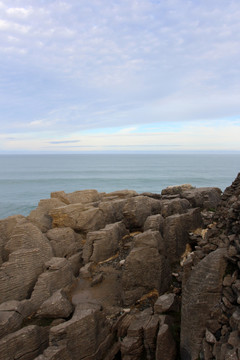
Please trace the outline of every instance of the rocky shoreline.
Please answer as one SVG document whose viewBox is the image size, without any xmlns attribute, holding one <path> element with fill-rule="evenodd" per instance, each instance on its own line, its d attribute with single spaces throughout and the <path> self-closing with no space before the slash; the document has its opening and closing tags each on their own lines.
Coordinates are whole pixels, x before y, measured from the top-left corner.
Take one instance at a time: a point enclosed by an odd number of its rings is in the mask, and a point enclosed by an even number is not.
<svg viewBox="0 0 240 360">
<path fill-rule="evenodd" d="M 20 215 L 12 216 L 0 221 L 0 360 L 112 360 L 116 359 L 131 360 L 166 360 L 231 359 L 236 360 L 240 357 L 240 173 L 235 180 L 222 194 L 219 188 L 193 188 L 190 184 L 165 188 L 161 194 L 143 193 L 127 190 L 110 193 L 99 193 L 95 190 L 78 191 L 67 195 L 64 191 L 52 193 L 50 199 L 41 200 L 37 208 L 26 217 Z"/>
</svg>

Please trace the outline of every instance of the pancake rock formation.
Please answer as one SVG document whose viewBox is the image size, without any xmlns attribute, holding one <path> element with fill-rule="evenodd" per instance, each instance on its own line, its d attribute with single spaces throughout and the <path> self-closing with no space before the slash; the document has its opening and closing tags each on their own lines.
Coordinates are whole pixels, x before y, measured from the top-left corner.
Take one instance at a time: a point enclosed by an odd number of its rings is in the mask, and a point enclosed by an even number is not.
<svg viewBox="0 0 240 360">
<path fill-rule="evenodd" d="M 233 184 L 222 193 L 219 188 L 195 188 L 188 184 L 167 187 L 159 194 L 146 193 L 140 194 L 130 189 L 108 193 L 100 193 L 95 190 L 83 190 L 67 194 L 63 191 L 53 192 L 50 199 L 41 200 L 37 208 L 26 217 L 17 215 L 0 220 L 0 360 L 157 360 L 240 359 L 240 173 Z"/>
</svg>

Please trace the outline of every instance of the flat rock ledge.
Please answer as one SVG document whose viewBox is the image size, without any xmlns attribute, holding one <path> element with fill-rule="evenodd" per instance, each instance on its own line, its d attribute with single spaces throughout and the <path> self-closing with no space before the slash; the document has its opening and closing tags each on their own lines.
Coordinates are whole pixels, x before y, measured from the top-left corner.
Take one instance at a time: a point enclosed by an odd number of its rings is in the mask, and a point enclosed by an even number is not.
<svg viewBox="0 0 240 360">
<path fill-rule="evenodd" d="M 122 190 L 110 193 L 100 193 L 96 190 L 82 190 L 68 194 L 63 191 L 53 192 L 50 199 L 41 200 L 37 208 L 26 217 L 19 215 L 12 216 L 0 221 L 0 360 L 112 360 L 116 359 L 131 360 L 157 360 L 240 359 L 240 353 L 240 225 L 240 173 L 233 184 L 222 193 L 218 188 L 195 188 L 188 184 L 168 187 L 158 194 L 146 193 L 140 194 L 132 190 Z"/>
</svg>

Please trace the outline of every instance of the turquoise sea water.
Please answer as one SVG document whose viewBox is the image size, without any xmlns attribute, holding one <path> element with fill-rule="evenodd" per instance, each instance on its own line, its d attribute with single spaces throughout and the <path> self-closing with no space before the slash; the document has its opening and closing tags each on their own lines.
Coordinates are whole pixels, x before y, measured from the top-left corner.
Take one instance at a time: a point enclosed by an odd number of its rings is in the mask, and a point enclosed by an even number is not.
<svg viewBox="0 0 240 360">
<path fill-rule="evenodd" d="M 216 186 L 223 190 L 230 185 L 240 170 L 240 154 L 231 155 L 227 154 L 223 155 L 196 154 L 186 155 L 181 154 L 137 155 L 122 154 L 116 155 L 92 155 L 0 155 L 0 218 L 4 218 L 10 215 L 17 214 L 27 215 L 30 211 L 36 207 L 40 199 L 49 198 L 52 191 L 64 190 L 66 192 L 88 189 L 96 189 L 101 192 L 109 192 L 122 189 L 131 189 L 140 192 L 149 192 L 160 193 L 162 189 L 170 185 L 189 183 L 197 187 Z"/>
</svg>

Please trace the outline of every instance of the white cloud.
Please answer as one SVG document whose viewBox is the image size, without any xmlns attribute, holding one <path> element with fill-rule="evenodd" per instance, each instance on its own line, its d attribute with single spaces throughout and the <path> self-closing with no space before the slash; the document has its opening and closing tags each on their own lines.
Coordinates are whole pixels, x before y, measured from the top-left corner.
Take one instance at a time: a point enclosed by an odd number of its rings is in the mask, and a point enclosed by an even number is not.
<svg viewBox="0 0 240 360">
<path fill-rule="evenodd" d="M 148 122 L 200 120 L 207 122 L 216 119 L 237 116 L 240 111 L 240 71 L 238 66 L 240 54 L 239 38 L 240 30 L 240 3 L 236 0 L 229 2 L 197 2 L 181 0 L 161 1 L 142 0 L 111 2 L 106 0 L 60 1 L 38 2 L 29 0 L 26 2 L 12 1 L 8 7 L 1 2 L 0 39 L 1 72 L 0 103 L 3 114 L 0 118 L 1 128 L 11 132 L 13 128 L 22 132 L 35 130 L 44 131 L 45 127 L 53 132 L 57 125 L 60 131 L 69 133 L 74 130 L 101 128 L 117 125 L 124 127 L 123 133 L 133 133 L 132 127 Z"/>
<path fill-rule="evenodd" d="M 29 16 L 32 12 L 32 9 L 28 8 L 30 9 L 22 8 L 8 8 L 6 11 L 7 14 L 13 17 L 20 18 L 25 18 Z"/>
</svg>

